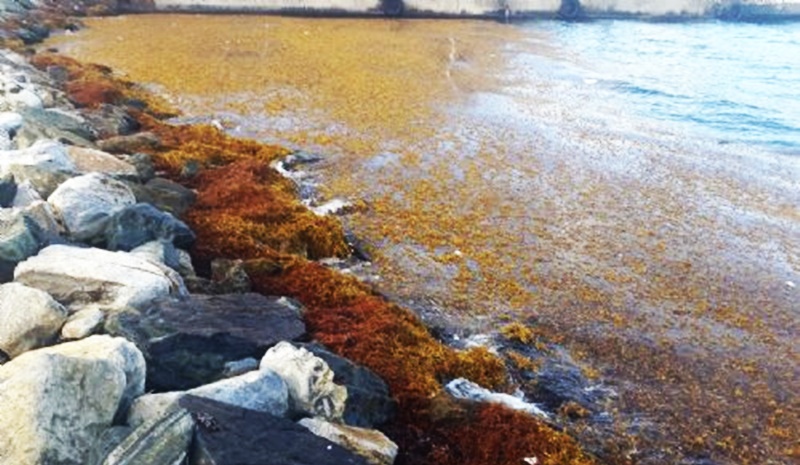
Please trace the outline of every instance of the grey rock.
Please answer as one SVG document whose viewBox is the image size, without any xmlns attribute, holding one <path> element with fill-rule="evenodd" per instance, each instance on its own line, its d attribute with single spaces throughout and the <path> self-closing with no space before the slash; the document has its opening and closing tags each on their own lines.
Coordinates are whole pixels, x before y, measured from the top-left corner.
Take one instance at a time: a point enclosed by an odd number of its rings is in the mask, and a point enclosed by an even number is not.
<svg viewBox="0 0 800 465">
<path fill-rule="evenodd" d="M 14 141 L 13 143 L 10 133 L 7 130 L 0 129 L 0 152 L 4 151 L 13 150 L 15 147 Z"/>
<path fill-rule="evenodd" d="M 303 427 L 289 420 L 261 412 L 235 407 L 213 400 L 188 396 L 180 400 L 180 405 L 190 411 L 195 419 L 197 426 L 191 454 L 193 458 L 192 465 L 230 465 L 364 465 L 368 463 L 362 458 L 336 444 L 313 434 Z"/>
<path fill-rule="evenodd" d="M 397 407 L 396 403 L 390 394 L 388 386 L 379 376 L 367 368 L 356 364 L 327 350 L 319 344 L 314 343 L 300 345 L 318 357 L 324 360 L 335 373 L 334 382 L 347 388 L 348 396 L 343 417 L 345 424 L 359 427 L 372 428 L 388 422 L 394 417 Z"/>
<path fill-rule="evenodd" d="M 7 464 L 39 464 L 84 465 L 94 439 L 110 426 L 121 410 L 127 410 L 127 402 L 142 393 L 144 382 L 144 360 L 136 348 L 125 340 L 106 337 L 94 336 L 84 340 L 27 352 L 0 367 L 0 409 L 0 456 Z"/>
<path fill-rule="evenodd" d="M 319 418 L 303 418 L 298 423 L 316 435 L 331 441 L 356 454 L 363 457 L 372 465 L 392 465 L 398 453 L 398 446 L 380 431 L 332 423 Z"/>
<path fill-rule="evenodd" d="M 230 378 L 225 379 L 189 390 L 188 394 L 200 397 L 211 399 L 228 404 L 261 412 L 265 412 L 277 416 L 283 416 L 287 413 L 289 406 L 289 395 L 288 388 L 283 378 L 271 370 L 261 369 Z"/>
<path fill-rule="evenodd" d="M 129 251 L 132 255 L 141 257 L 157 263 L 163 264 L 174 270 L 181 272 L 181 259 L 179 251 L 172 243 L 161 240 L 156 240 L 141 245 Z"/>
<path fill-rule="evenodd" d="M 124 108 L 117 106 L 106 104 L 101 104 L 97 108 L 91 109 L 84 109 L 81 113 L 91 126 L 97 133 L 99 137 L 103 139 L 123 135 L 129 135 L 139 130 L 140 126 L 138 122 L 128 114 Z"/>
<path fill-rule="evenodd" d="M 223 372 L 223 376 L 227 378 L 237 376 L 247 372 L 257 370 L 259 366 L 259 360 L 249 357 L 244 359 L 228 362 L 224 364 Z"/>
<path fill-rule="evenodd" d="M 129 163 L 134 166 L 139 177 L 140 182 L 146 183 L 155 178 L 155 167 L 152 158 L 149 154 L 141 153 L 135 153 L 127 156 L 123 155 L 124 159 Z"/>
<path fill-rule="evenodd" d="M 47 196 L 62 182 L 70 177 L 75 167 L 64 146 L 56 142 L 50 141 L 39 141 L 27 149 L 4 151 L 0 157 L 0 175 L 13 174 L 17 183 L 29 182 L 41 196 Z"/>
<path fill-rule="evenodd" d="M 134 192 L 137 202 L 144 203 L 148 203 L 163 211 L 168 212 L 178 218 L 182 217 L 196 200 L 196 193 L 193 191 L 175 182 L 162 178 L 153 178 L 144 185 L 136 183 L 128 183 L 129 188 Z"/>
<path fill-rule="evenodd" d="M 26 126 L 34 126 L 41 131 L 46 137 L 51 138 L 58 139 L 57 135 L 65 133 L 69 133 L 74 135 L 83 140 L 93 141 L 97 138 L 95 132 L 83 117 L 78 114 L 69 112 L 55 108 L 28 108 L 21 111 Z"/>
<path fill-rule="evenodd" d="M 156 240 L 170 241 L 178 248 L 188 248 L 195 242 L 195 235 L 187 225 L 170 214 L 161 211 L 149 204 L 139 203 L 121 209 L 115 212 L 108 221 L 104 234 L 106 248 L 110 250 L 130 250 L 146 243 Z"/>
<path fill-rule="evenodd" d="M 0 130 L 5 131 L 11 135 L 11 137 L 23 126 L 24 120 L 23 116 L 18 113 L 14 112 L 0 112 Z"/>
<path fill-rule="evenodd" d="M 316 416 L 335 421 L 341 421 L 344 411 L 347 398 L 347 391 L 345 387 L 335 384 L 333 380 L 334 374 L 325 361 L 305 349 L 296 347 L 284 340 L 268 350 L 262 358 L 260 364 L 260 370 L 272 370 L 279 374 L 284 380 L 289 388 L 290 404 L 293 416 Z"/>
<path fill-rule="evenodd" d="M 105 329 L 108 333 L 123 336 L 136 342 L 147 358 L 148 368 L 148 389 L 156 391 L 186 390 L 224 377 L 225 363 L 249 357 L 261 357 L 266 349 L 280 341 L 298 339 L 305 336 L 305 326 L 297 309 L 289 300 L 255 294 L 191 295 L 186 300 L 160 299 L 140 312 L 127 311 L 110 314 Z"/>
<path fill-rule="evenodd" d="M 11 358 L 16 357 L 27 351 L 49 344 L 55 341 L 59 331 L 67 318 L 67 310 L 48 294 L 40 290 L 31 288 L 18 283 L 7 283 L 0 286 L 0 349 Z"/>
<path fill-rule="evenodd" d="M 157 135 L 149 132 L 141 132 L 130 135 L 124 135 L 112 137 L 99 141 L 98 145 L 101 150 L 112 153 L 130 154 L 140 152 L 147 149 L 157 149 L 161 147 L 161 141 Z"/>
<path fill-rule="evenodd" d="M 0 214 L 0 281 L 6 282 L 12 279 L 14 270 L 18 263 L 36 254 L 44 245 L 45 237 L 43 232 L 37 223 L 25 215 L 22 211 L 14 209 L 1 209 Z"/>
<path fill-rule="evenodd" d="M 50 205 L 46 201 L 38 200 L 31 203 L 21 208 L 21 210 L 25 216 L 37 224 L 43 236 L 42 240 L 44 244 L 51 244 L 60 242 L 60 228 Z"/>
<path fill-rule="evenodd" d="M 85 173 L 97 172 L 107 174 L 113 177 L 118 178 L 138 179 L 138 174 L 136 168 L 132 165 L 111 154 L 99 150 L 81 147 L 71 146 L 67 150 L 75 165 L 78 172 Z"/>
<path fill-rule="evenodd" d="M 77 241 L 87 241 L 96 240 L 103 234 L 110 219 L 116 211 L 135 203 L 135 197 L 127 186 L 107 175 L 96 173 L 92 173 L 70 179 L 63 183 L 48 197 L 48 201 L 53 207 L 56 213 L 61 218 L 70 237 Z"/>
<path fill-rule="evenodd" d="M 105 315 L 104 311 L 99 307 L 92 305 L 77 311 L 71 315 L 61 329 L 61 338 L 65 340 L 73 340 L 86 338 L 101 328 L 104 321 Z"/>
<path fill-rule="evenodd" d="M 147 307 L 158 298 L 170 295 L 183 296 L 183 287 L 179 277 L 169 276 L 159 267 L 150 262 L 123 252 L 112 252 L 91 248 L 82 248 L 63 245 L 51 245 L 42 250 L 39 254 L 19 264 L 15 271 L 15 280 L 50 293 L 56 300 L 67 306 L 93 303 L 110 308 L 132 307 L 137 308 Z"/>
<path fill-rule="evenodd" d="M 136 399 L 131 406 L 127 420 L 129 425 L 139 425 L 159 417 L 172 410 L 181 399 L 188 395 L 192 395 L 225 403 L 229 405 L 266 413 L 277 416 L 284 416 L 288 410 L 288 392 L 286 384 L 280 376 L 269 370 L 257 370 L 186 391 L 147 394 Z"/>
<path fill-rule="evenodd" d="M 176 408 L 161 417 L 150 420 L 129 431 L 124 437 L 120 438 L 119 429 L 111 434 L 122 440 L 101 459 L 89 462 L 92 465 L 178 465 L 182 464 L 188 455 L 189 447 L 194 431 L 194 420 L 187 410 Z"/>
<path fill-rule="evenodd" d="M 27 180 L 16 185 L 16 189 L 15 196 L 12 202 L 12 206 L 17 207 L 25 207 L 37 201 L 43 201 L 42 197 L 30 181 Z"/>
<path fill-rule="evenodd" d="M 17 193 L 17 185 L 13 173 L 7 173 L 0 175 L 0 207 L 5 208 L 12 206 Z"/>
</svg>

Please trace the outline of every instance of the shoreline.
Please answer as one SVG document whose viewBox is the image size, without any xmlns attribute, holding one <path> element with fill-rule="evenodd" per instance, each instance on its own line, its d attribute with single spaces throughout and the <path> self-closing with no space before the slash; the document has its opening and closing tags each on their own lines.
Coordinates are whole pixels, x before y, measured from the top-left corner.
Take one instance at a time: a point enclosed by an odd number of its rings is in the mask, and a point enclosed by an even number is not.
<svg viewBox="0 0 800 465">
<path fill-rule="evenodd" d="M 265 294 L 295 297 L 306 307 L 305 321 L 311 330 L 310 336 L 343 355 L 373 368 L 389 383 L 395 401 L 400 403 L 399 417 L 385 428 L 401 447 L 401 463 L 488 463 L 512 463 L 544 453 L 540 463 L 593 463 L 566 435 L 550 429 L 534 417 L 495 404 L 456 400 L 446 395 L 440 381 L 466 376 L 486 387 L 503 388 L 508 382 L 502 362 L 483 347 L 459 353 L 438 343 L 411 313 L 383 299 L 356 281 L 306 259 L 348 254 L 338 222 L 325 217 L 315 218 L 309 210 L 299 206 L 292 189 L 273 175 L 268 163 L 289 153 L 276 147 L 231 138 L 208 126 L 172 127 L 159 121 L 158 116 L 170 113 L 158 103 L 154 107 L 151 97 L 130 84 L 112 77 L 110 69 L 83 65 L 57 55 L 32 54 L 33 63 L 52 76 L 57 75 L 71 102 L 85 109 L 123 110 L 140 127 L 130 133 L 88 144 L 105 152 L 127 154 L 149 152 L 158 170 L 177 180 L 191 171 L 188 184 L 196 188 L 202 210 L 194 203 L 186 217 L 198 240 L 192 255 L 199 272 L 213 268 L 216 257 L 244 259 L 244 268 L 255 289 Z M 278 232 L 260 230 L 258 224 L 266 211 L 278 205 L 294 218 Z M 231 205 L 223 199 L 244 194 L 252 197 L 256 191 L 278 203 Z M 201 279 L 191 285 L 211 290 L 214 282 L 227 287 L 226 281 Z M 220 210 L 229 223 L 208 222 L 210 212 Z M 509 339 L 523 342 L 528 338 L 523 327 Z M 499 444 L 487 431 L 496 432 Z M 220 150 L 230 158 L 219 159 Z M 501 454 L 499 447 L 512 449 Z M 214 183 L 219 177 L 227 182 Z"/>
</svg>

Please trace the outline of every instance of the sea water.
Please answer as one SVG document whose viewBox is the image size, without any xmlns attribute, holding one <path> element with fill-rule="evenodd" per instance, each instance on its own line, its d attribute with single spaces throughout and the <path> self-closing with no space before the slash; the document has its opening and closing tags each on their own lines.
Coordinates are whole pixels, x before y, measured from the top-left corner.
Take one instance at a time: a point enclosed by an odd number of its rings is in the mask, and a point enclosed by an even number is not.
<svg viewBox="0 0 800 465">
<path fill-rule="evenodd" d="M 800 22 L 788 22 L 760 24 L 714 21 L 676 23 L 611 20 L 579 23 L 561 22 L 532 22 L 520 24 L 520 28 L 548 32 L 551 43 L 565 52 L 546 63 L 539 56 L 535 61 L 538 67 L 545 66 L 562 72 L 552 72 L 551 77 L 573 82 L 576 88 L 594 86 L 602 97 L 624 102 L 640 117 L 660 120 L 694 137 L 716 140 L 719 144 L 736 143 L 794 155 L 800 154 Z"/>
</svg>

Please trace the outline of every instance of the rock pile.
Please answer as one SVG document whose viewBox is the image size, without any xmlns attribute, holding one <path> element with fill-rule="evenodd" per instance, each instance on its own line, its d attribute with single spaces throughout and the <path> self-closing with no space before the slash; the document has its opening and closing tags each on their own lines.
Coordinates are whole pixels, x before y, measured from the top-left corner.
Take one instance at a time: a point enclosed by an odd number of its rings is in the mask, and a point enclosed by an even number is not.
<svg viewBox="0 0 800 465">
<path fill-rule="evenodd" d="M 163 207 L 167 203 L 184 209 L 192 194 L 156 177 L 149 157 L 134 153 L 107 153 L 94 144 L 101 132 L 108 136 L 108 128 L 78 112 L 49 80 L 53 77 L 30 68 L 20 55 L 0 50 L 0 284 L 0 464 L 267 464 L 391 464 L 398 451 L 396 445 L 373 427 L 390 419 L 395 408 L 385 384 L 373 373 L 314 344 L 308 345 L 302 307 L 291 299 L 248 293 L 247 277 L 233 264 L 214 264 L 226 278 L 211 286 L 195 275 L 188 252 L 196 237 L 190 228 Z M 214 294 L 190 293 L 189 289 L 213 289 Z"/>
</svg>

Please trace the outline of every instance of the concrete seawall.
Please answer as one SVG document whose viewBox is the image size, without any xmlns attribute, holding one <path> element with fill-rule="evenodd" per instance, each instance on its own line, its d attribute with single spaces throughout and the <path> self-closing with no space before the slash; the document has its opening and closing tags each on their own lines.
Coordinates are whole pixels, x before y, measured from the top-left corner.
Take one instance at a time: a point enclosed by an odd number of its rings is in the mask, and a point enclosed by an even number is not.
<svg viewBox="0 0 800 465">
<path fill-rule="evenodd" d="M 128 0 L 134 4 L 147 3 L 146 10 L 166 11 L 278 13 L 316 15 L 431 17 L 503 17 L 507 6 L 511 16 L 518 18 L 546 18 L 583 19 L 617 17 L 690 19 L 695 18 L 718 18 L 732 20 L 766 20 L 800 18 L 800 0 L 146 0 Z"/>
</svg>

